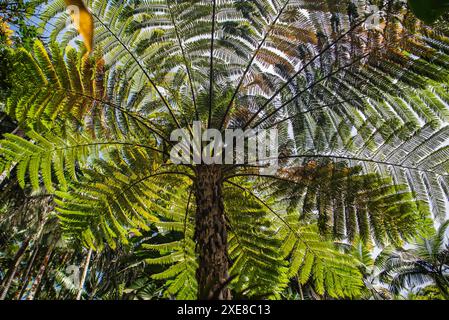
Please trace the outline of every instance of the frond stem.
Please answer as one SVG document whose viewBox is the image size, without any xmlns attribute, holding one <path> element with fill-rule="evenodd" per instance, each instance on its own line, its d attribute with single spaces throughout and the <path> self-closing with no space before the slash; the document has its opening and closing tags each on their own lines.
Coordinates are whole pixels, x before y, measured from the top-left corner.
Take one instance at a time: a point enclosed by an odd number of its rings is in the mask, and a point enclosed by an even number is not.
<svg viewBox="0 0 449 320">
<path fill-rule="evenodd" d="M 210 58 L 210 69 L 209 74 L 210 78 L 209 89 L 209 101 L 210 99 L 208 118 L 208 126 L 206 127 L 210 128 L 211 123 L 212 119 L 212 109 L 214 100 L 213 97 L 214 72 L 214 56 L 213 58 L 214 52 L 215 33 L 216 15 L 216 0 L 211 0 L 213 1 L 212 6 L 213 4 L 212 13 L 212 24 L 211 37 Z"/>
<path fill-rule="evenodd" d="M 195 111 L 196 116 L 196 120 L 199 120 L 199 115 L 197 106 L 196 99 L 195 89 L 193 83 L 193 76 L 189 67 L 188 64 L 187 58 L 184 47 L 181 40 L 175 18 L 173 15 L 169 2 L 169 0 L 166 0 L 166 2 L 170 15 L 178 42 L 183 58 L 186 69 L 187 74 L 189 81 L 191 91 L 192 99 Z"/>
<path fill-rule="evenodd" d="M 320 57 L 343 39 L 351 32 L 361 25 L 366 22 L 366 20 L 371 16 L 367 16 L 362 20 L 355 24 L 347 31 L 341 35 L 331 43 L 318 53 L 304 65 L 277 90 L 258 110 L 245 125 L 244 128 L 251 124 L 252 121 L 256 118 L 259 113 L 267 107 L 274 99 L 277 96 L 291 83 L 295 80 L 298 75 L 299 75 L 315 62 Z"/>
<path fill-rule="evenodd" d="M 274 110 L 257 122 L 253 127 L 254 128 L 258 127 L 259 125 L 267 120 L 277 113 L 280 110 L 286 106 L 291 103 L 303 94 L 309 90 L 313 88 L 320 83 L 334 76 L 344 70 L 354 65 L 370 55 L 371 55 L 371 52 L 361 56 L 354 60 L 350 63 L 343 66 L 323 77 L 315 81 L 310 85 L 304 89 L 282 104 Z M 244 131 L 253 120 L 254 116 L 242 127 Z"/>
<path fill-rule="evenodd" d="M 116 40 L 125 50 L 132 58 L 141 70 L 160 98 L 168 110 L 177 127 L 181 129 L 181 126 L 172 109 L 170 105 L 161 92 L 154 81 L 136 57 L 122 40 L 110 29 L 108 25 L 103 22 L 93 11 L 92 14 L 100 23 Z"/>
<path fill-rule="evenodd" d="M 291 0 L 287 0 L 269 27 L 261 41 L 259 43 L 251 58 L 246 67 L 240 79 L 231 99 L 228 105 L 220 125 L 219 130 L 221 130 L 226 120 L 226 118 L 232 107 L 234 101 L 237 96 L 244 81 L 253 63 L 262 47 L 265 43 L 269 35 L 274 27 L 287 6 Z"/>
</svg>

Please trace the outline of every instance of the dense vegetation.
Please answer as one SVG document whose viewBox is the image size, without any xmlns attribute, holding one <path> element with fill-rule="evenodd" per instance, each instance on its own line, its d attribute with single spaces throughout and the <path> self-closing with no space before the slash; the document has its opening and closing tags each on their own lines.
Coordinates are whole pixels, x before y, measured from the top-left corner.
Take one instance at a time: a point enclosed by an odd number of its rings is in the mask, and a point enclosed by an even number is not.
<svg viewBox="0 0 449 320">
<path fill-rule="evenodd" d="M 397 299 L 449 299 L 449 247 L 447 241 L 449 182 L 449 37 L 447 1 L 221 0 L 121 0 L 105 1 L 37 0 L 0 3 L 0 299 Z M 204 129 L 277 129 L 279 133 L 279 170 L 268 175 L 257 164 L 175 164 L 170 158 L 172 131 L 183 127 L 191 131 L 194 121 L 201 121 Z M 80 22 L 76 28 L 66 23 L 70 16 L 65 7 L 76 4 L 81 11 L 71 17 Z"/>
</svg>

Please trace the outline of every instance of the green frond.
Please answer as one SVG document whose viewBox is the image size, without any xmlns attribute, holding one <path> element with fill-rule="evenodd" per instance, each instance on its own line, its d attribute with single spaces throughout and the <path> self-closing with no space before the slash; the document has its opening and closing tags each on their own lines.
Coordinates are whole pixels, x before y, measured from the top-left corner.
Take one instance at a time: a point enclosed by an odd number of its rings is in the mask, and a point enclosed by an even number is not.
<svg viewBox="0 0 449 320">
<path fill-rule="evenodd" d="M 230 274 L 236 277 L 231 283 L 233 289 L 244 296 L 259 297 L 278 298 L 280 294 L 285 288 L 288 282 L 287 271 L 287 265 L 278 249 L 282 245 L 282 241 L 276 234 L 276 225 L 269 221 L 267 209 L 249 194 L 242 194 L 240 189 L 230 186 L 225 189 L 225 210 L 230 223 L 229 238 L 229 253 L 233 263 Z"/>
</svg>

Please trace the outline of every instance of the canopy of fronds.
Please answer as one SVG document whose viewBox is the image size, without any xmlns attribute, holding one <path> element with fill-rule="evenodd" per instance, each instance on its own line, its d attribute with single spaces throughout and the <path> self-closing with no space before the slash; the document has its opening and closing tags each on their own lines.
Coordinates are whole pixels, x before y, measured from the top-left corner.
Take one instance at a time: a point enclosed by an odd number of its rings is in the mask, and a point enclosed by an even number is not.
<svg viewBox="0 0 449 320">
<path fill-rule="evenodd" d="M 195 299 L 196 252 L 193 237 L 195 204 L 192 187 L 195 175 L 193 166 L 175 165 L 169 161 L 170 133 L 177 128 L 189 128 L 195 120 L 201 120 L 205 127 L 219 129 L 279 129 L 282 168 L 272 176 L 263 176 L 253 165 L 224 167 L 224 202 L 229 231 L 232 285 L 237 296 L 279 298 L 292 279 L 312 286 L 317 293 L 335 297 L 360 297 L 364 285 L 359 261 L 334 244 L 335 240 L 351 243 L 359 238 L 365 245 L 400 245 L 431 229 L 431 220 L 445 220 L 449 193 L 449 88 L 449 32 L 446 14 L 430 26 L 416 17 L 405 1 L 360 1 L 360 8 L 350 1 L 283 0 L 85 1 L 93 24 L 92 42 L 89 29 L 67 27 L 65 6 L 71 1 L 55 0 L 41 6 L 40 16 L 42 32 L 49 38 L 46 42 L 36 41 L 33 50 L 19 48 L 9 49 L 14 68 L 10 75 L 11 89 L 1 110 L 15 120 L 23 135 L 7 134 L 0 142 L 0 170 L 5 176 L 14 170 L 20 184 L 52 194 L 65 236 L 82 241 L 85 247 L 103 250 L 130 243 L 130 234 L 137 237 L 155 228 L 161 235 L 174 234 L 174 242 L 144 237 L 141 249 L 146 263 L 166 266 L 152 278 L 167 280 L 166 295 Z M 372 5 L 379 9 L 373 16 Z"/>
</svg>

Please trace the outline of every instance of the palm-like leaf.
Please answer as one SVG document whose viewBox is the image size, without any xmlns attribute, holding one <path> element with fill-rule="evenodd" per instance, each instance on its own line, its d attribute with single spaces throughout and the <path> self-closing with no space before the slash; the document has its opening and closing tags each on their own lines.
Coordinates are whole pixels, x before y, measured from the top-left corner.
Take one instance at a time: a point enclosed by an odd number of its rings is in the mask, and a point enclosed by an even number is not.
<svg viewBox="0 0 449 320">
<path fill-rule="evenodd" d="M 383 258 L 379 259 L 377 263 L 384 269 L 380 275 L 380 279 L 390 284 L 391 290 L 397 295 L 403 288 L 416 288 L 433 282 L 437 287 L 445 298 L 448 298 L 449 283 L 448 268 L 448 249 L 445 243 L 446 239 L 446 231 L 449 223 L 448 221 L 441 225 L 435 234 L 431 237 L 421 239 L 416 243 L 412 249 L 390 253 L 386 253 Z"/>
</svg>

